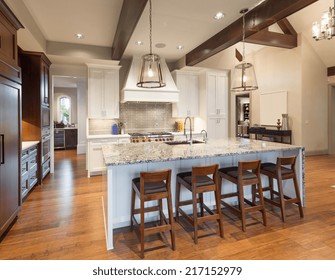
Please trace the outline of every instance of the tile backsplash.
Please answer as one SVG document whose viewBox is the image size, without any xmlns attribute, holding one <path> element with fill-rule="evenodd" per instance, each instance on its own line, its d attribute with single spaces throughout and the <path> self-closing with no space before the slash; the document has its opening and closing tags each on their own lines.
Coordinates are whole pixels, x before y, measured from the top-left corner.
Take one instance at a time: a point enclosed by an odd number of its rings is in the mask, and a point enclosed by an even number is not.
<svg viewBox="0 0 335 280">
<path fill-rule="evenodd" d="M 122 122 L 125 124 L 125 133 L 138 132 L 165 131 L 173 131 L 175 128 L 175 123 L 176 119 L 172 117 L 172 103 L 142 103 L 130 102 L 126 103 L 120 103 L 120 119 L 89 119 L 89 134 L 111 134 L 112 124 Z"/>
</svg>

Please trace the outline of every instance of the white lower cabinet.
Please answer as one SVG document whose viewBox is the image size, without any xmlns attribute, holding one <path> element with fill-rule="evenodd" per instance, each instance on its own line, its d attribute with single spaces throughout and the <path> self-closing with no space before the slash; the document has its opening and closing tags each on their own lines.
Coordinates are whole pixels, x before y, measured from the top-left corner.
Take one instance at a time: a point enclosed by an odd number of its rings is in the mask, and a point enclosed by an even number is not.
<svg viewBox="0 0 335 280">
<path fill-rule="evenodd" d="M 32 147 L 22 150 L 21 161 L 21 197 L 23 200 L 28 193 L 37 183 L 38 180 L 37 175 L 37 145 L 32 146 Z"/>
<path fill-rule="evenodd" d="M 227 125 L 228 123 L 226 119 L 227 118 L 208 118 L 207 121 L 207 128 L 208 138 L 211 139 L 217 139 L 222 138 L 227 139 L 228 137 L 228 129 Z"/>
<path fill-rule="evenodd" d="M 102 146 L 108 144 L 113 144 L 115 145 L 123 143 L 130 143 L 130 138 L 128 137 L 126 137 L 121 138 L 109 138 L 93 139 L 89 139 L 88 142 L 87 161 L 88 177 L 92 176 L 93 175 L 101 175 L 103 171 L 107 170 L 106 169 L 102 152 Z"/>
</svg>

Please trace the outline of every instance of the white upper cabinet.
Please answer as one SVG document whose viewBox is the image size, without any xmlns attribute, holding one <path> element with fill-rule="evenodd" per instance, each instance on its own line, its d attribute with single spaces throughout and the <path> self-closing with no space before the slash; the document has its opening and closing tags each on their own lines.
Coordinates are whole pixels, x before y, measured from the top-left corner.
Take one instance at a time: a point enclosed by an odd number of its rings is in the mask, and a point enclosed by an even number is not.
<svg viewBox="0 0 335 280">
<path fill-rule="evenodd" d="M 193 72 L 180 70 L 176 70 L 172 72 L 172 76 L 179 90 L 179 102 L 173 103 L 172 108 L 172 117 L 184 118 L 188 116 L 193 117 L 197 117 L 199 114 L 199 101 L 198 103 L 199 95 L 199 75 Z"/>
<path fill-rule="evenodd" d="M 199 79 L 199 102 L 200 106 L 199 109 L 201 118 L 205 121 L 206 127 L 208 134 L 209 138 L 228 138 L 228 75 L 226 71 L 221 71 L 207 70 L 202 72 Z"/>
<path fill-rule="evenodd" d="M 226 72 L 207 72 L 205 76 L 206 82 L 205 81 L 206 86 L 207 98 L 208 102 L 207 103 L 207 115 L 211 117 L 227 117 L 228 109 L 228 77 Z"/>
<path fill-rule="evenodd" d="M 119 66 L 107 66 L 103 65 L 87 64 L 88 68 L 88 118 L 119 118 Z"/>
</svg>

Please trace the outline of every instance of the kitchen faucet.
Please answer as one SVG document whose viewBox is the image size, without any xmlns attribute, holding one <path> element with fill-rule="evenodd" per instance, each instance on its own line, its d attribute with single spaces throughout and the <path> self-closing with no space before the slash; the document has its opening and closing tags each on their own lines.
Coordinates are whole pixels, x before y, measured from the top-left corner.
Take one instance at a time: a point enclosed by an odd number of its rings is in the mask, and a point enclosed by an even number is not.
<svg viewBox="0 0 335 280">
<path fill-rule="evenodd" d="M 187 119 L 189 119 L 190 127 L 190 138 L 189 140 L 190 144 L 192 144 L 192 127 L 191 118 L 188 116 L 187 116 L 184 121 L 184 134 L 186 137 L 186 141 L 188 141 L 187 139 L 186 128 L 186 123 Z"/>
<path fill-rule="evenodd" d="M 206 144 L 207 142 L 207 138 L 208 140 L 207 135 L 207 131 L 203 129 L 202 131 L 201 129 L 201 135 L 204 131 L 205 134 L 203 140 Z"/>
</svg>

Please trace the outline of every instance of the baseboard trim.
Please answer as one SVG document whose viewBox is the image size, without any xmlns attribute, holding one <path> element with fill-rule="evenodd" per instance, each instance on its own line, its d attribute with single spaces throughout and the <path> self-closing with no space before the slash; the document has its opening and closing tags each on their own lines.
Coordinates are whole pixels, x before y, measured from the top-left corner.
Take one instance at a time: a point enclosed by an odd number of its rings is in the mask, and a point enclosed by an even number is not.
<svg viewBox="0 0 335 280">
<path fill-rule="evenodd" d="M 86 154 L 86 144 L 78 144 L 77 147 L 77 154 Z"/>
<path fill-rule="evenodd" d="M 329 154 L 328 151 L 329 150 L 319 150 L 317 151 L 305 151 L 305 155 L 308 156 L 321 155 L 325 155 Z"/>
</svg>

